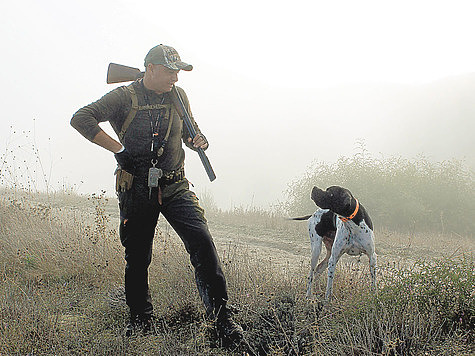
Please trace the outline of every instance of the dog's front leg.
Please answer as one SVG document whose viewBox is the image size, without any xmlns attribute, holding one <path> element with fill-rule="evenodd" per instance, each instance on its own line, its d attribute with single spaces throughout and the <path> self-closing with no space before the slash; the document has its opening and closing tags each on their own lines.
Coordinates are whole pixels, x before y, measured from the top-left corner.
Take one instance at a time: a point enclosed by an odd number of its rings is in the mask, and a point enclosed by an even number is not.
<svg viewBox="0 0 475 356">
<path fill-rule="evenodd" d="M 328 265 L 328 275 L 326 291 L 325 298 L 328 302 L 332 299 L 332 295 L 333 281 L 337 262 L 339 257 L 332 255 L 329 260 Z"/>
<path fill-rule="evenodd" d="M 345 245 L 344 240 L 345 242 L 344 234 L 345 234 L 342 230 L 338 230 L 336 234 L 334 243 L 332 247 L 331 254 L 330 258 L 328 262 L 328 276 L 326 292 L 325 299 L 330 302 L 332 295 L 333 282 L 336 266 L 340 258 L 343 253 L 343 249 Z"/>
<path fill-rule="evenodd" d="M 309 235 L 311 243 L 311 266 L 309 275 L 308 280 L 306 297 L 310 299 L 312 295 L 313 280 L 315 273 L 315 268 L 317 264 L 321 252 L 322 244 L 322 237 L 317 234 L 315 229 L 316 223 L 319 223 L 314 219 L 310 219 L 308 227 L 309 227 Z"/>
<path fill-rule="evenodd" d="M 374 235 L 372 231 L 369 231 L 369 233 L 365 235 L 363 240 L 365 243 L 363 244 L 363 248 L 364 248 L 369 259 L 369 267 L 370 271 L 371 279 L 372 290 L 375 291 L 376 289 L 376 274 L 377 256 L 375 252 Z"/>
<path fill-rule="evenodd" d="M 315 270 L 321 251 L 321 241 L 320 244 L 316 243 L 312 245 L 312 249 L 311 266 L 309 275 L 308 280 L 306 297 L 310 299 L 312 295 L 312 293 L 313 279 L 315 274 Z"/>
<path fill-rule="evenodd" d="M 375 291 L 376 291 L 376 270 L 377 256 L 375 252 L 373 251 L 371 255 L 369 257 L 369 264 L 371 277 L 372 285 L 372 290 Z"/>
</svg>

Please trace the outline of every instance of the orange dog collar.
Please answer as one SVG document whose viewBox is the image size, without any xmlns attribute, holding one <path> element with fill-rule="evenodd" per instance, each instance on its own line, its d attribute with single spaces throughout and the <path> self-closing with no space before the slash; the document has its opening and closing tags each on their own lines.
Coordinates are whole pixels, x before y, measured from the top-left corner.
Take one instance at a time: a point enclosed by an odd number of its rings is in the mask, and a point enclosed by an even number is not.
<svg viewBox="0 0 475 356">
<path fill-rule="evenodd" d="M 359 203 L 357 199 L 355 197 L 356 202 L 356 206 L 354 212 L 348 217 L 338 217 L 344 222 L 346 222 L 354 218 L 356 215 L 359 209 Z"/>
</svg>

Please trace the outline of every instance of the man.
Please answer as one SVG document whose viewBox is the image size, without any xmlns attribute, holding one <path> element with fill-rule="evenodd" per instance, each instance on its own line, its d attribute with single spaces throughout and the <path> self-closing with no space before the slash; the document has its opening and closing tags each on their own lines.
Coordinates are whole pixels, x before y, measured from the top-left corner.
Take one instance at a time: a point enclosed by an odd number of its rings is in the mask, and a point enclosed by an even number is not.
<svg viewBox="0 0 475 356">
<path fill-rule="evenodd" d="M 226 305 L 228 297 L 226 283 L 212 238 L 208 229 L 203 209 L 199 205 L 195 195 L 190 189 L 184 173 L 184 153 L 182 141 L 191 149 L 208 148 L 208 142 L 192 118 L 187 97 L 181 88 L 177 88 L 189 113 L 197 133 L 195 137 L 190 137 L 172 102 L 170 93 L 180 70 L 191 71 L 193 66 L 182 62 L 174 47 L 159 45 L 150 50 L 144 59 L 145 71 L 143 79 L 138 79 L 129 86 L 116 88 L 97 101 L 78 110 L 71 120 L 71 125 L 92 142 L 114 153 L 118 163 L 116 186 L 119 200 L 120 216 L 119 236 L 125 249 L 125 282 L 126 300 L 130 310 L 130 320 L 126 328 L 126 335 L 130 336 L 138 331 L 150 332 L 153 309 L 148 283 L 148 268 L 151 262 L 153 238 L 159 214 L 163 215 L 181 238 L 194 266 L 197 286 L 208 316 L 216 319 L 218 334 L 224 339 L 239 341 L 242 337 L 242 328 L 232 320 L 230 311 Z M 108 120 L 119 138 L 119 143 L 103 131 L 97 124 Z"/>
</svg>

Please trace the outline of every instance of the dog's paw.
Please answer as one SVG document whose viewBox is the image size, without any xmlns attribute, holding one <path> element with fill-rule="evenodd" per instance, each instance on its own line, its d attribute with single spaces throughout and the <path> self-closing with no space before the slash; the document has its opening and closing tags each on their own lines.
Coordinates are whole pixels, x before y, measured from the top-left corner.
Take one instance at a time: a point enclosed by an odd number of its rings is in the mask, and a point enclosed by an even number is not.
<svg viewBox="0 0 475 356">
<path fill-rule="evenodd" d="M 317 297 L 316 299 L 316 295 L 310 292 L 307 292 L 306 295 L 306 299 L 311 302 L 316 301 Z"/>
</svg>

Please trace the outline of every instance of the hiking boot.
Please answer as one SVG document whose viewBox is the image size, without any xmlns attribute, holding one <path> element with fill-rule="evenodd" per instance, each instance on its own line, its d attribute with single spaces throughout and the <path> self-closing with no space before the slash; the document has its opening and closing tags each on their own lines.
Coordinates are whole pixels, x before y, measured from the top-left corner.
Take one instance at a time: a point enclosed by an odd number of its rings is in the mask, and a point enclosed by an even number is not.
<svg viewBox="0 0 475 356">
<path fill-rule="evenodd" d="M 152 315 L 136 315 L 131 317 L 125 329 L 125 336 L 129 337 L 135 335 L 141 334 L 142 335 L 148 335 L 152 333 Z"/>
<path fill-rule="evenodd" d="M 226 309 L 219 313 L 216 324 L 218 335 L 222 340 L 226 342 L 239 343 L 243 339 L 244 333 L 242 327 L 236 322 L 232 318 L 230 310 Z"/>
</svg>

